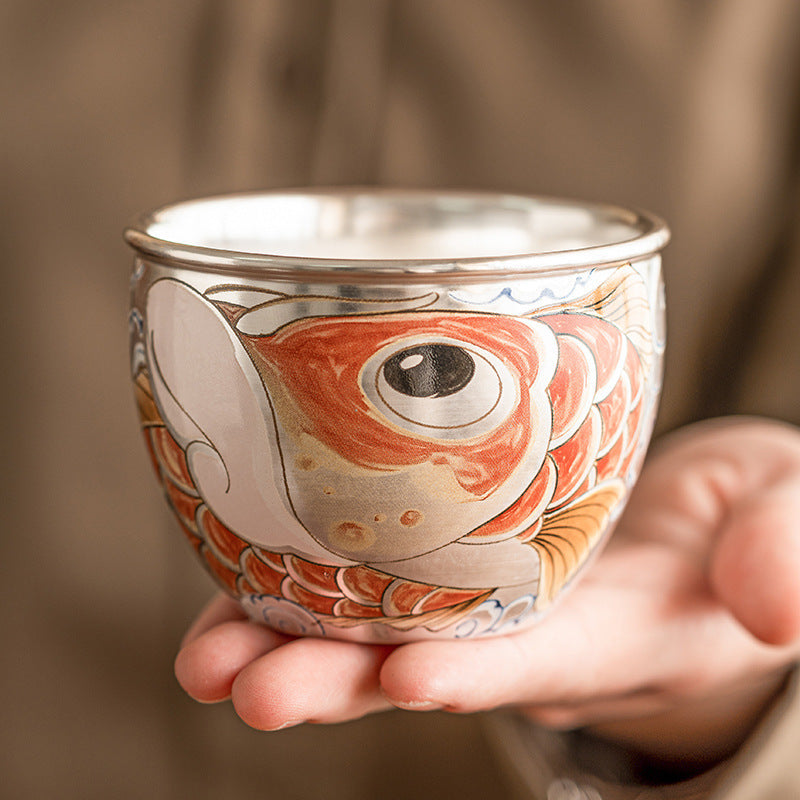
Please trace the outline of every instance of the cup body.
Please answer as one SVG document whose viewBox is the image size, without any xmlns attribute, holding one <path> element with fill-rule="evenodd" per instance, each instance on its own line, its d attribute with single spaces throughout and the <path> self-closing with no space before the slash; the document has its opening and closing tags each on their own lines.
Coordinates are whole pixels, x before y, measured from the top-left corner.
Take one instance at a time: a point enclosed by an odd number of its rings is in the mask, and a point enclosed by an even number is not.
<svg viewBox="0 0 800 800">
<path fill-rule="evenodd" d="M 664 322 L 660 251 L 668 237 L 665 226 L 653 217 L 608 207 L 489 194 L 352 190 L 233 195 L 171 206 L 144 216 L 125 233 L 135 252 L 130 319 L 132 373 L 144 438 L 160 483 L 183 532 L 210 574 L 254 619 L 289 633 L 381 642 L 505 633 L 536 621 L 578 577 L 610 533 L 638 474 L 653 426 L 661 380 Z"/>
</svg>

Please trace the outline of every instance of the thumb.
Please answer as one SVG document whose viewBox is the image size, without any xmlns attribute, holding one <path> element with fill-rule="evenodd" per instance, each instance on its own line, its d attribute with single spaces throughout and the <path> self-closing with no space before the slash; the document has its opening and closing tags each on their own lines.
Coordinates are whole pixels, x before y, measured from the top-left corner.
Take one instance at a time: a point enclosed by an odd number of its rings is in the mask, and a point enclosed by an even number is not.
<svg viewBox="0 0 800 800">
<path fill-rule="evenodd" d="M 786 645 L 800 639 L 800 471 L 792 471 L 773 479 L 771 483 L 744 497 L 732 507 L 724 523 L 711 558 L 710 579 L 714 591 L 736 619 L 754 636 L 767 644 Z"/>
</svg>

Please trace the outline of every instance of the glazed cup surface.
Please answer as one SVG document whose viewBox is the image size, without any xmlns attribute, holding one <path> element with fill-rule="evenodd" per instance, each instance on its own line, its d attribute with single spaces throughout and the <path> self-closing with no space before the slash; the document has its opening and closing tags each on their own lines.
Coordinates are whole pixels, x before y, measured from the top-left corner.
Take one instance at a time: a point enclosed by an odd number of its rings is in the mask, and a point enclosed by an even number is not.
<svg viewBox="0 0 800 800">
<path fill-rule="evenodd" d="M 664 333 L 660 251 L 669 235 L 655 217 L 610 207 L 495 194 L 351 190 L 239 194 L 178 204 L 143 216 L 125 234 L 136 252 L 132 282 L 131 365 L 142 429 L 159 481 L 186 537 L 211 575 L 254 619 L 290 633 L 379 642 L 501 634 L 535 622 L 579 576 L 610 533 L 641 467 L 653 424 L 660 388 Z"/>
</svg>

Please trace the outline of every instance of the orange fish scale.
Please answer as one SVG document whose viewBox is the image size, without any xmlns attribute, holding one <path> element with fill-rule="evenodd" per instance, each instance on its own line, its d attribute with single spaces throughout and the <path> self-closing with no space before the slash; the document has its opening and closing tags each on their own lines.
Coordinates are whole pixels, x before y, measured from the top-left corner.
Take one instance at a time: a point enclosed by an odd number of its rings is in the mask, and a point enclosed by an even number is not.
<svg viewBox="0 0 800 800">
<path fill-rule="evenodd" d="M 527 542 L 535 538 L 542 528 L 543 515 L 539 515 L 531 525 L 516 535 L 516 538 L 523 542 Z"/>
<path fill-rule="evenodd" d="M 534 519 L 550 502 L 556 483 L 556 470 L 553 460 L 548 456 L 538 474 L 516 502 L 492 519 L 469 534 L 465 538 L 477 540 L 497 536 L 521 526 L 528 520 Z"/>
<path fill-rule="evenodd" d="M 251 584 L 244 575 L 240 574 L 237 579 L 236 587 L 238 595 L 263 594 L 268 594 L 264 592 Z"/>
<path fill-rule="evenodd" d="M 188 526 L 180 519 L 178 519 L 179 526 L 195 551 L 199 553 L 204 543 L 202 538 L 198 536 L 196 531 Z"/>
<path fill-rule="evenodd" d="M 286 577 L 282 583 L 280 588 L 283 596 L 298 603 L 308 609 L 319 614 L 327 614 L 332 615 L 334 606 L 340 598 L 336 598 L 319 595 L 308 590 L 296 583 L 291 578 Z"/>
<path fill-rule="evenodd" d="M 179 519 L 189 527 L 193 529 L 196 527 L 195 516 L 197 509 L 201 504 L 201 500 L 197 497 L 188 494 L 170 481 L 166 479 L 164 486 L 169 502 Z"/>
<path fill-rule="evenodd" d="M 341 597 L 342 593 L 336 581 L 336 574 L 337 568 L 329 565 L 323 565 L 310 562 L 293 555 L 288 555 L 283 559 L 289 574 L 296 583 L 313 592 L 330 596 Z"/>
<path fill-rule="evenodd" d="M 285 573 L 277 570 L 257 556 L 252 550 L 248 550 L 241 559 L 245 577 L 255 590 L 266 594 L 279 595 L 281 584 L 285 577 Z"/>
<path fill-rule="evenodd" d="M 154 470 L 160 481 L 162 479 L 161 470 L 152 439 L 152 432 L 154 428 L 151 426 L 142 429 L 143 436 L 148 453 Z"/>
<path fill-rule="evenodd" d="M 439 588 L 431 592 L 416 605 L 413 610 L 414 613 L 421 613 L 441 609 L 473 599 L 485 593 L 485 590 L 463 590 L 444 588 Z"/>
<path fill-rule="evenodd" d="M 566 443 L 550 452 L 555 462 L 558 472 L 558 483 L 551 505 L 558 505 L 573 494 L 579 485 L 584 481 L 596 458 L 601 432 L 600 413 L 594 405 L 590 413 L 582 426 Z"/>
<path fill-rule="evenodd" d="M 261 560 L 268 562 L 272 565 L 274 569 L 286 575 L 286 568 L 283 554 L 277 553 L 253 546 L 253 549 Z"/>
<path fill-rule="evenodd" d="M 431 585 L 404 580 L 397 580 L 384 595 L 383 606 L 384 612 L 388 617 L 411 614 L 414 608 L 432 589 Z"/>
<path fill-rule="evenodd" d="M 596 467 L 593 464 L 588 474 L 583 482 L 564 503 L 564 505 L 573 502 L 575 498 L 579 498 L 583 495 L 591 490 L 598 482 L 598 475 Z"/>
<path fill-rule="evenodd" d="M 194 485 L 191 478 L 183 451 L 165 427 L 155 426 L 149 429 L 151 438 L 156 455 L 161 466 L 173 481 L 185 489 L 194 490 Z"/>
<path fill-rule="evenodd" d="M 630 381 L 624 372 L 611 393 L 602 401 L 598 405 L 602 420 L 603 433 L 598 451 L 601 455 L 608 452 L 621 434 L 626 421 L 630 398 Z"/>
<path fill-rule="evenodd" d="M 597 391 L 599 397 L 603 397 L 606 392 L 611 389 L 616 380 L 627 354 L 628 341 L 623 333 L 613 324 L 606 320 L 582 313 L 562 313 L 543 316 L 538 318 L 549 326 L 558 334 L 568 334 L 578 338 L 587 344 L 594 357 L 597 369 Z"/>
<path fill-rule="evenodd" d="M 205 535 L 206 541 L 220 559 L 225 562 L 237 568 L 241 553 L 248 544 L 234 534 L 211 513 L 205 505 L 198 513 L 198 527 Z"/>
<path fill-rule="evenodd" d="M 348 598 L 342 598 L 335 603 L 333 610 L 333 614 L 338 617 L 357 618 L 376 618 L 384 615 L 380 607 L 360 604 L 355 602 Z"/>
<path fill-rule="evenodd" d="M 202 546 L 201 553 L 205 563 L 210 572 L 227 591 L 233 595 L 238 596 L 237 586 L 238 572 L 230 569 L 220 561 L 208 547 Z"/>
<path fill-rule="evenodd" d="M 343 568 L 339 572 L 338 577 L 343 593 L 357 604 L 380 605 L 384 593 L 387 588 L 396 578 L 386 575 L 364 565 Z"/>
<path fill-rule="evenodd" d="M 636 435 L 641 424 L 643 409 L 643 399 L 641 396 L 637 403 L 633 405 L 626 421 L 626 431 L 632 448 L 636 443 L 637 439 Z"/>
<path fill-rule="evenodd" d="M 596 464 L 598 481 L 600 481 L 620 474 L 619 467 L 627 450 L 627 434 L 625 429 L 622 434 L 611 448 L 606 455 L 597 460 Z"/>
<path fill-rule="evenodd" d="M 553 441 L 563 441 L 563 437 L 576 430 L 587 415 L 594 399 L 597 386 L 597 368 L 591 356 L 576 337 L 562 334 L 557 336 L 559 351 L 557 370 L 547 389 L 553 411 L 553 428 L 551 436 Z"/>
<path fill-rule="evenodd" d="M 619 474 L 624 477 L 628 471 L 637 452 L 638 437 L 637 435 L 641 420 L 643 409 L 643 403 L 640 401 L 636 408 L 632 410 L 628 420 L 627 430 L 626 431 L 628 443 L 627 449 L 624 455 Z"/>
</svg>

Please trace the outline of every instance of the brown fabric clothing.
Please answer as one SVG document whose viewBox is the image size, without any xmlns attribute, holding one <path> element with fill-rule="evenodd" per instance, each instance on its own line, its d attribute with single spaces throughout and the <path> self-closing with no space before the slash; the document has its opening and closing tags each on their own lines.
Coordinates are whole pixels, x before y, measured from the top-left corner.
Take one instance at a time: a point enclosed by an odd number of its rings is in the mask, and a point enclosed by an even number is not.
<svg viewBox="0 0 800 800">
<path fill-rule="evenodd" d="M 624 750 L 576 733 L 559 734 L 529 725 L 519 716 L 497 713 L 486 721 L 491 743 L 512 782 L 514 797 L 556 800 L 684 800 L 747 800 L 752 797 L 767 800 L 788 800 L 798 795 L 798 781 L 794 761 L 800 745 L 800 676 L 795 672 L 738 752 L 726 761 L 704 772 L 684 779 L 661 782 L 636 767 L 636 759 Z"/>
<path fill-rule="evenodd" d="M 332 728 L 309 727 L 262 735 L 244 728 L 227 706 L 199 707 L 183 696 L 171 677 L 171 661 L 182 631 L 212 588 L 181 542 L 150 473 L 135 421 L 126 360 L 126 289 L 130 259 L 119 233 L 134 212 L 179 198 L 223 191 L 326 183 L 464 187 L 565 196 L 647 208 L 669 220 L 675 238 L 665 254 L 669 341 L 660 431 L 719 413 L 757 413 L 800 423 L 800 268 L 798 138 L 800 83 L 800 4 L 787 0 L 686 3 L 681 0 L 528 2 L 520 0 L 195 0 L 47 3 L 37 0 L 8 0 L 0 6 L 0 169 L 3 212 L 0 225 L 6 298 L 4 349 L 5 529 L 2 546 L 4 707 L 0 767 L 6 797 L 268 797 L 283 798 L 504 797 L 503 770 L 490 755 L 477 717 L 387 714 Z M 737 772 L 736 799 L 800 796 L 800 772 L 786 750 L 773 745 L 774 794 L 761 794 L 759 772 Z M 798 730 L 797 705 L 778 709 L 781 729 Z"/>
</svg>

